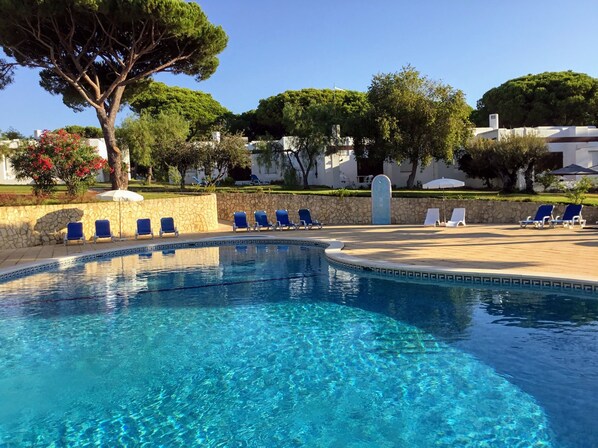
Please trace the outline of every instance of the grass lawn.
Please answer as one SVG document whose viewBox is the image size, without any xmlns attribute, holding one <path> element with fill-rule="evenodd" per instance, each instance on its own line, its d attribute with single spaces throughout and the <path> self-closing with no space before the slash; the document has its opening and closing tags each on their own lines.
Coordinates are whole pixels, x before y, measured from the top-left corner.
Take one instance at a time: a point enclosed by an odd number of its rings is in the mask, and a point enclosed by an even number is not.
<svg viewBox="0 0 598 448">
<path fill-rule="evenodd" d="M 505 194 L 496 191 L 463 189 L 443 190 L 398 189 L 393 191 L 393 197 L 422 198 L 441 198 L 444 194 L 445 199 L 469 199 L 549 203 L 556 204 L 571 202 L 564 194 L 551 192 L 531 195 L 521 193 Z M 65 186 L 58 186 L 56 194 L 49 198 L 41 200 L 33 196 L 31 186 L 25 185 L 0 185 L 0 206 L 46 204 L 55 204 L 67 202 L 93 202 L 95 193 L 110 190 L 110 185 L 106 183 L 97 184 L 86 194 L 68 201 L 65 194 L 66 190 Z M 351 197 L 370 197 L 370 190 L 329 189 L 325 187 L 315 186 L 308 190 L 290 188 L 277 185 L 257 186 L 219 187 L 214 190 L 218 192 L 242 193 L 303 194 Z M 158 183 L 147 185 L 137 181 L 131 181 L 129 185 L 130 190 L 140 193 L 147 199 L 177 197 L 192 194 L 200 194 L 214 191 L 213 189 L 195 186 L 188 186 L 182 193 L 178 185 Z M 598 206 L 598 193 L 588 193 L 582 204 Z"/>
</svg>

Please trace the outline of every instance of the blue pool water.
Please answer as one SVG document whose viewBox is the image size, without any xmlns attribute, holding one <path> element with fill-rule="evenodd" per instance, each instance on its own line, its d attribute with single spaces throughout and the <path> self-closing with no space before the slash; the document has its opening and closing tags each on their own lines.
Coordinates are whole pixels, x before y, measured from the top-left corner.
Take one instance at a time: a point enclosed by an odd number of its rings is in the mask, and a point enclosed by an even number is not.
<svg viewBox="0 0 598 448">
<path fill-rule="evenodd" d="M 598 300 L 557 294 L 405 283 L 329 267 L 320 249 L 295 246 L 251 245 L 172 250 L 96 261 L 0 284 L 0 446 L 89 446 L 328 447 L 598 447 Z"/>
</svg>

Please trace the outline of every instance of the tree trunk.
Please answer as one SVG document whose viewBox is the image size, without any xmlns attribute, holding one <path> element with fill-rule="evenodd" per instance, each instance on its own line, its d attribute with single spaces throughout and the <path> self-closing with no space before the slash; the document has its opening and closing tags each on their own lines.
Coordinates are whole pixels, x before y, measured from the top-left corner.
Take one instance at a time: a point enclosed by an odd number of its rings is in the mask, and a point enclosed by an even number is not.
<svg viewBox="0 0 598 448">
<path fill-rule="evenodd" d="M 307 190 L 310 189 L 310 188 L 308 180 L 309 172 L 309 166 L 307 170 L 306 170 L 303 165 L 300 158 L 299 154 L 293 152 L 293 155 L 299 166 L 302 175 L 303 181 L 303 189 Z M 292 168 L 292 162 L 291 164 L 291 170 Z M 291 160 L 289 156 L 289 161 Z"/>
<path fill-rule="evenodd" d="M 181 191 L 184 191 L 186 189 L 185 186 L 185 177 L 188 167 L 186 166 L 178 166 L 177 169 L 179 171 L 180 177 L 180 185 Z"/>
<path fill-rule="evenodd" d="M 500 173 L 500 177 L 502 181 L 503 186 L 502 187 L 502 191 L 507 193 L 511 193 L 515 191 L 515 187 L 517 182 L 517 170 L 515 173 L 507 172 Z"/>
<path fill-rule="evenodd" d="M 310 186 L 308 182 L 308 173 L 303 173 L 303 189 L 305 190 L 309 190 L 310 188 Z"/>
<path fill-rule="evenodd" d="M 128 185 L 128 174 L 127 170 L 123 168 L 122 154 L 117 145 L 114 124 L 110 122 L 109 117 L 104 113 L 97 111 L 97 115 L 102 129 L 107 150 L 108 160 L 108 164 L 110 168 L 110 178 L 112 189 L 127 189 Z"/>
<path fill-rule="evenodd" d="M 533 180 L 534 164 L 530 163 L 526 169 L 524 173 L 524 177 L 526 185 L 525 190 L 525 192 L 529 194 L 533 194 L 534 192 L 533 186 L 534 184 Z"/>
<path fill-rule="evenodd" d="M 151 185 L 153 178 L 153 167 L 150 165 L 148 168 L 146 179 L 147 184 L 150 185 Z"/>
<path fill-rule="evenodd" d="M 407 188 L 413 188 L 417 171 L 418 165 L 418 161 L 416 160 L 412 162 L 412 167 L 411 172 L 407 180 Z"/>
</svg>

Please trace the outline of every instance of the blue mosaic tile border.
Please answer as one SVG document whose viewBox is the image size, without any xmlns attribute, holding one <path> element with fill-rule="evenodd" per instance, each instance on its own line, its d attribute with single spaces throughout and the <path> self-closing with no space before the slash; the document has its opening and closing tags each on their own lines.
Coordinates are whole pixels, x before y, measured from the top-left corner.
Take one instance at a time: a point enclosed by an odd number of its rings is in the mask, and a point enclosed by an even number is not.
<svg viewBox="0 0 598 448">
<path fill-rule="evenodd" d="M 149 252 L 178 249 L 223 246 L 233 246 L 241 244 L 264 244 L 273 245 L 280 244 L 318 247 L 324 249 L 329 246 L 327 243 L 305 240 L 292 240 L 281 238 L 244 238 L 232 239 L 211 240 L 171 243 L 150 244 L 143 246 L 139 246 L 126 249 L 118 249 L 80 255 L 75 255 L 42 263 L 34 266 L 25 267 L 8 272 L 0 273 L 0 283 L 3 282 L 54 269 L 68 267 L 76 264 L 112 258 L 120 256 Z"/>
<path fill-rule="evenodd" d="M 436 283 L 440 282 L 461 285 L 489 287 L 510 287 L 539 290 L 548 290 L 598 295 L 598 282 L 590 282 L 556 279 L 527 277 L 520 275 L 516 277 L 507 275 L 500 275 L 484 273 L 480 274 L 463 273 L 435 272 L 426 271 L 420 268 L 386 268 L 366 266 L 329 259 L 331 265 L 353 271 L 364 272 L 397 277 L 403 280 L 412 281 L 419 281 Z"/>
</svg>

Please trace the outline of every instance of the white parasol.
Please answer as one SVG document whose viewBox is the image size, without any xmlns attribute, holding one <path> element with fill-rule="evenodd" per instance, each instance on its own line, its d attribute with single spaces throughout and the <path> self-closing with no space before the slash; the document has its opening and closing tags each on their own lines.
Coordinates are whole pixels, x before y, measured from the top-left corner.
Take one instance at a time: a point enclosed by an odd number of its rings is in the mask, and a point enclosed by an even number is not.
<svg viewBox="0 0 598 448">
<path fill-rule="evenodd" d="M 443 178 L 433 180 L 422 185 L 423 189 L 439 189 L 443 190 L 443 194 L 442 198 L 443 204 L 443 214 L 444 222 L 446 222 L 446 216 L 444 203 L 445 199 L 445 194 L 444 190 L 446 189 L 459 188 L 464 186 L 466 184 L 462 181 L 443 177 Z"/>
<path fill-rule="evenodd" d="M 137 193 L 127 190 L 112 190 L 101 193 L 96 195 L 96 198 L 106 201 L 115 201 L 119 203 L 119 238 L 122 239 L 122 221 L 121 202 L 134 202 L 143 201 L 144 197 Z"/>
</svg>

